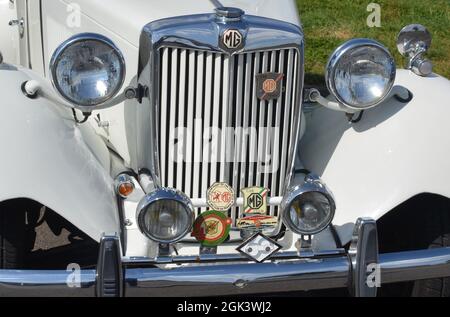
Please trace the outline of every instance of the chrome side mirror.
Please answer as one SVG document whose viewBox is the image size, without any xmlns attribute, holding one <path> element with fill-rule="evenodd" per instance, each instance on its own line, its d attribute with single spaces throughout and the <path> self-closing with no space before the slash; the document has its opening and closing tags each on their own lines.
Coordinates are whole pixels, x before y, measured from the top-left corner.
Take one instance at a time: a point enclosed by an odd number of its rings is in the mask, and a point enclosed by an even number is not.
<svg viewBox="0 0 450 317">
<path fill-rule="evenodd" d="M 433 66 L 432 62 L 422 56 L 430 49 L 432 42 L 432 37 L 427 28 L 419 24 L 414 24 L 406 26 L 402 29 L 398 36 L 397 43 L 397 48 L 401 54 L 409 59 L 407 68 L 411 70 L 419 76 L 429 76 L 433 71 Z"/>
</svg>

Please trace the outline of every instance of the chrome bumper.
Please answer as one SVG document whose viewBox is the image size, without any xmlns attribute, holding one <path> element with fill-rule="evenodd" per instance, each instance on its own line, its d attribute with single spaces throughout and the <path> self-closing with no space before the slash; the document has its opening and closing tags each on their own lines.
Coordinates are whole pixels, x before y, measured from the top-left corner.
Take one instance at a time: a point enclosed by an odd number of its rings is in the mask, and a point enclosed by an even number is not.
<svg viewBox="0 0 450 317">
<path fill-rule="evenodd" d="M 197 258 L 174 258 L 160 259 L 154 262 L 131 263 L 121 262 L 119 254 L 119 241 L 113 237 L 103 239 L 97 270 L 82 270 L 78 276 L 72 272 L 60 271 L 16 271 L 0 270 L 0 296 L 95 296 L 168 297 L 238 295 L 348 288 L 354 296 L 375 296 L 377 288 L 367 286 L 368 276 L 377 276 L 367 270 L 376 264 L 382 284 L 446 277 L 450 277 L 450 248 L 446 248 L 378 255 L 376 223 L 368 219 L 360 219 L 357 223 L 355 233 L 349 253 L 319 254 L 309 257 L 303 257 L 293 253 L 283 253 L 278 255 L 269 262 L 261 264 L 249 263 L 238 255 L 223 256 L 214 258 L 203 258 L 200 265 Z M 190 265 L 172 269 L 163 269 L 155 267 L 155 263 L 193 263 Z"/>
</svg>

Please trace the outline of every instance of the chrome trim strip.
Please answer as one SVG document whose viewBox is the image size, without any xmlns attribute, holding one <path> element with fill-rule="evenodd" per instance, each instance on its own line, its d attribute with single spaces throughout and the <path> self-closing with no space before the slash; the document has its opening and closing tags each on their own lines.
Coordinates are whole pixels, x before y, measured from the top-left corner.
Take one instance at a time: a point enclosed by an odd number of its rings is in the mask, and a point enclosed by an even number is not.
<svg viewBox="0 0 450 317">
<path fill-rule="evenodd" d="M 131 257 L 122 259 L 125 266 L 142 265 L 190 264 L 200 264 L 211 263 L 222 264 L 228 262 L 249 262 L 248 258 L 239 253 L 235 254 L 217 254 L 211 255 L 189 256 L 163 257 L 159 257 L 155 259 L 145 258 L 147 257 L 135 258 Z M 314 252 L 314 254 L 300 254 L 297 252 L 284 252 L 276 254 L 271 257 L 271 261 L 288 260 L 311 259 L 311 258 L 320 259 L 318 258 L 332 257 L 345 255 L 345 250 L 342 249 L 335 250 Z"/>
</svg>

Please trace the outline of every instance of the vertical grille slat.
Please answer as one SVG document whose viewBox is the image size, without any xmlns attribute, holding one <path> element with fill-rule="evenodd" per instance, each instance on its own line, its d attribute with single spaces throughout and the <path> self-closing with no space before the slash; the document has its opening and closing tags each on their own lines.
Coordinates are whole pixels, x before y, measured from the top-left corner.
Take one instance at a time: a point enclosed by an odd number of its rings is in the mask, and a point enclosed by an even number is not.
<svg viewBox="0 0 450 317">
<path fill-rule="evenodd" d="M 275 188 L 270 188 L 270 183 L 273 171 L 272 169 L 276 167 L 272 165 L 273 163 L 273 149 L 272 145 L 273 135 L 274 132 L 272 128 L 274 127 L 273 122 L 273 118 L 274 100 L 268 101 L 267 118 L 265 126 L 266 128 L 265 135 L 266 133 L 265 142 L 265 153 L 263 162 L 264 164 L 263 171 L 264 179 L 264 183 L 263 187 L 267 188 L 275 192 Z M 277 68 L 276 61 L 277 52 L 272 52 L 270 60 L 270 72 L 276 72 Z M 270 215 L 274 214 L 274 207 L 270 207 Z"/>
<path fill-rule="evenodd" d="M 280 170 L 280 175 L 286 175 L 289 148 L 288 150 L 289 145 L 288 140 L 290 125 L 291 111 L 285 112 L 284 120 L 282 144 L 282 156 Z M 287 69 L 288 73 L 287 77 L 286 94 L 286 103 L 287 105 L 291 104 L 292 94 L 288 92 L 292 91 L 293 83 L 294 61 L 294 57 L 293 50 L 288 51 L 288 60 Z M 285 178 L 281 177 L 280 185 L 282 190 L 285 185 Z"/>
<path fill-rule="evenodd" d="M 258 105 L 259 120 L 258 129 L 258 148 L 257 152 L 258 154 L 257 159 L 256 180 L 256 184 L 263 184 L 264 173 L 262 173 L 263 169 L 262 163 L 264 159 L 265 153 L 265 146 L 266 140 L 265 127 L 266 127 L 265 123 L 265 119 L 267 108 L 267 102 L 258 100 Z M 261 73 L 269 72 L 269 53 L 264 51 L 263 56 L 262 68 Z"/>
<path fill-rule="evenodd" d="M 203 127 L 202 132 L 209 131 L 209 128 L 211 125 L 212 97 L 213 79 L 213 54 L 208 52 L 206 55 L 206 67 L 205 90 L 204 92 L 205 98 L 203 105 Z M 204 145 L 202 149 L 202 172 L 201 177 L 198 178 L 201 183 L 201 189 L 200 196 L 205 196 L 209 185 L 208 184 L 210 180 L 210 175 L 209 164 L 211 155 L 210 154 L 211 150 L 210 135 L 207 134 L 202 136 L 204 140 Z"/>
<path fill-rule="evenodd" d="M 221 87 L 222 65 L 221 55 L 217 54 L 214 54 L 214 74 L 213 101 L 211 105 L 212 120 L 212 124 L 207 127 L 210 129 L 211 136 L 210 149 L 210 157 L 209 161 L 210 169 L 210 176 L 209 183 L 205 184 L 209 187 L 218 180 L 217 176 L 218 164 L 220 161 L 220 152 L 219 146 L 220 142 L 218 132 L 217 130 L 220 126 L 221 117 L 224 106 L 221 100 Z"/>
<path fill-rule="evenodd" d="M 232 124 L 231 120 L 232 110 L 232 106 L 229 101 L 230 99 L 230 77 L 232 76 L 232 72 L 230 72 L 230 63 L 229 56 L 222 55 L 223 64 L 222 89 L 222 119 L 221 128 L 222 130 L 220 146 L 219 150 L 220 154 L 220 173 L 218 181 L 228 178 L 229 174 L 229 160 L 227 156 L 227 150 L 231 144 L 231 140 L 229 140 L 228 130 L 227 128 Z"/>
<path fill-rule="evenodd" d="M 169 128 L 167 132 L 167 138 L 170 142 L 167 144 L 173 144 L 173 142 L 176 138 L 175 133 L 177 112 L 179 111 L 177 102 L 178 92 L 178 87 L 177 83 L 178 79 L 178 49 L 172 49 L 171 55 L 170 74 L 170 100 L 169 123 Z M 168 172 L 167 181 L 168 187 L 177 187 L 174 181 L 175 171 L 175 146 L 169 146 L 168 165 Z"/>
<path fill-rule="evenodd" d="M 176 163 L 177 169 L 176 176 L 176 188 L 183 188 L 185 182 L 183 178 L 184 170 L 184 163 L 186 159 L 186 154 L 185 150 L 186 148 L 185 137 L 184 133 L 180 133 L 185 126 L 185 114 L 187 114 L 186 99 L 185 92 L 186 94 L 186 89 L 185 80 L 180 80 L 178 84 L 179 93 L 178 98 L 177 104 L 178 104 L 177 110 L 178 114 L 178 124 L 176 128 L 178 128 L 177 135 L 175 135 L 178 144 L 176 156 Z M 186 79 L 186 69 L 187 63 L 186 54 L 186 50 L 181 50 L 179 62 L 179 79 Z"/>
<path fill-rule="evenodd" d="M 196 55 L 194 51 L 190 51 L 188 54 L 189 61 L 188 64 L 189 73 L 188 78 L 188 91 L 187 124 L 187 130 L 189 134 L 185 136 L 187 137 L 185 150 L 186 154 L 186 162 L 185 164 L 186 168 L 185 189 L 185 193 L 190 197 L 194 197 L 194 192 L 192 186 L 192 177 L 194 174 L 194 165 L 193 152 L 195 141 L 194 137 L 194 133 L 195 103 L 195 70 L 196 72 L 195 65 L 196 67 L 195 61 Z"/>
<path fill-rule="evenodd" d="M 160 151 L 159 155 L 162 186 L 178 188 L 194 199 L 206 198 L 208 188 L 215 182 L 225 182 L 231 185 L 239 197 L 241 188 L 256 186 L 269 188 L 271 197 L 283 196 L 294 132 L 297 89 L 300 80 L 298 71 L 299 55 L 296 49 L 287 49 L 239 54 L 231 56 L 225 54 L 196 50 L 173 48 L 161 48 L 159 52 L 161 58 L 159 112 L 160 125 L 158 139 Z M 257 96 L 257 75 L 265 72 L 283 73 L 283 91 L 279 99 L 262 102 Z M 242 216 L 240 208 L 233 208 L 231 215 L 234 221 Z M 278 215 L 277 207 L 270 207 L 270 215 Z M 185 133 L 176 134 L 176 130 Z"/>
<path fill-rule="evenodd" d="M 282 122 L 281 121 L 282 112 L 286 110 L 283 108 L 284 102 L 284 97 L 282 93 L 281 96 L 277 102 L 275 109 L 276 114 L 275 117 L 273 147 L 273 163 L 274 167 L 278 170 L 280 169 L 281 157 L 279 149 L 280 139 L 282 134 L 281 127 Z M 283 80 L 282 80 L 285 85 L 286 76 L 284 63 L 285 61 L 285 51 L 279 52 L 279 57 L 278 72 L 282 72 L 285 74 Z M 273 175 L 272 180 L 271 190 L 275 192 L 280 192 L 281 184 L 279 183 L 280 179 L 279 174 L 277 175 Z M 274 208 L 271 209 L 271 215 L 275 214 Z"/>
<path fill-rule="evenodd" d="M 194 136 L 195 134 L 194 143 L 194 171 L 193 176 L 199 178 L 198 175 L 202 174 L 201 173 L 201 165 L 200 163 L 203 157 L 202 148 L 203 150 L 203 138 L 202 133 L 203 129 L 202 124 L 202 118 L 203 114 L 202 110 L 203 106 L 204 69 L 205 66 L 204 63 L 205 54 L 203 52 L 199 52 L 197 58 L 197 71 L 196 78 L 197 76 L 196 84 L 197 88 L 196 95 L 196 112 L 195 117 Z M 193 182 L 193 198 L 201 198 L 201 192 L 200 194 L 201 184 L 201 179 Z M 163 160 L 162 164 L 166 164 Z"/>
<path fill-rule="evenodd" d="M 169 90 L 168 83 L 168 77 L 169 65 L 168 61 L 169 49 L 165 48 L 161 51 L 162 56 L 161 79 L 161 108 L 168 107 L 168 96 L 166 92 L 170 91 Z M 160 111 L 161 116 L 160 129 L 159 133 L 162 137 L 160 141 L 160 152 L 161 162 L 167 162 L 166 154 L 167 150 L 168 142 L 166 142 L 166 133 L 167 125 L 166 127 L 167 119 L 167 111 Z M 161 180 L 163 184 L 167 184 L 166 177 L 167 164 L 161 164 Z"/>
</svg>

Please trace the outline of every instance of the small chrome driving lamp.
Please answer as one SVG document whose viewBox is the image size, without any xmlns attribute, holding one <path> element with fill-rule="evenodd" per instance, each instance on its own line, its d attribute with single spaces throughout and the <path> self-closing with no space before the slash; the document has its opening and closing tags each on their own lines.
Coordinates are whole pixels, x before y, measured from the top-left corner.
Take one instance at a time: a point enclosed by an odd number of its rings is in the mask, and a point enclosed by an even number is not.
<svg viewBox="0 0 450 317">
<path fill-rule="evenodd" d="M 194 220 L 194 209 L 192 203 L 188 197 L 181 192 L 174 189 L 164 188 L 159 188 L 148 195 L 141 201 L 138 207 L 136 217 L 138 221 L 138 225 L 142 233 L 147 236 L 150 240 L 163 244 L 173 244 L 184 238 L 188 234 L 192 231 Z"/>
<path fill-rule="evenodd" d="M 294 187 L 289 190 L 284 199 L 281 206 L 283 223 L 292 231 L 297 234 L 306 236 L 318 234 L 326 229 L 331 223 L 334 217 L 336 208 L 335 202 L 331 193 L 318 176 L 311 174 L 306 176 L 304 183 Z"/>
</svg>

